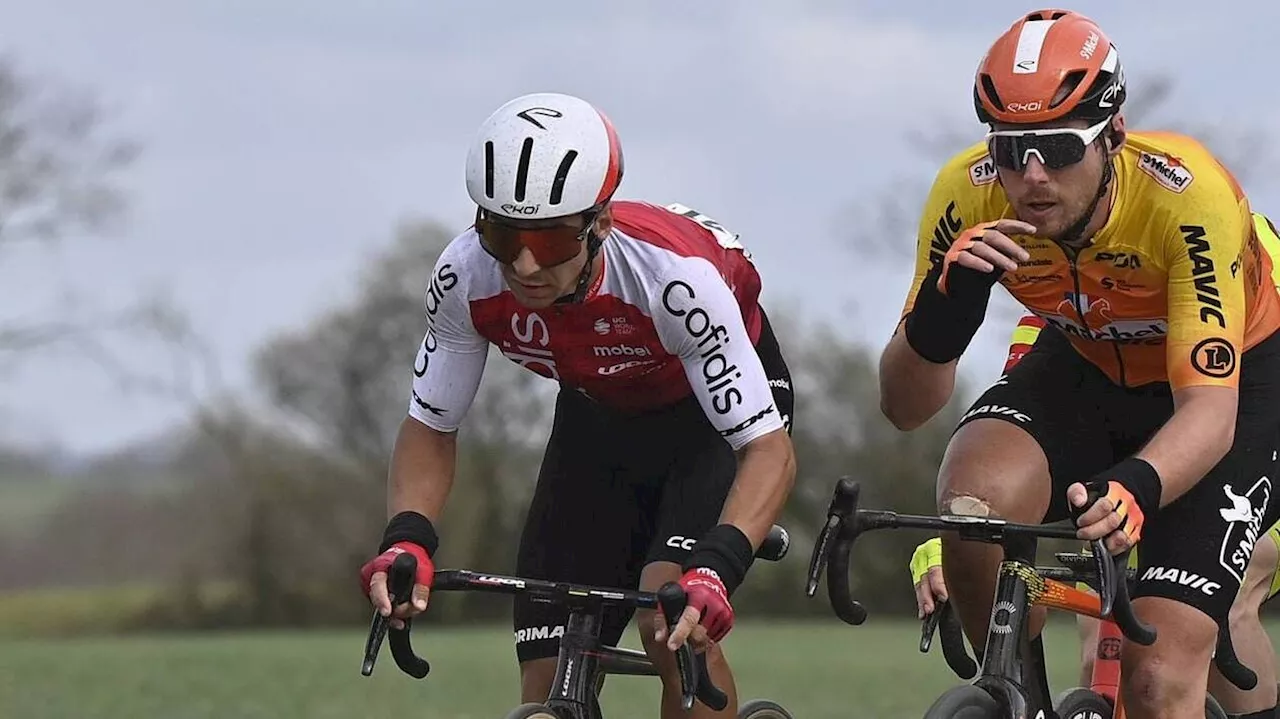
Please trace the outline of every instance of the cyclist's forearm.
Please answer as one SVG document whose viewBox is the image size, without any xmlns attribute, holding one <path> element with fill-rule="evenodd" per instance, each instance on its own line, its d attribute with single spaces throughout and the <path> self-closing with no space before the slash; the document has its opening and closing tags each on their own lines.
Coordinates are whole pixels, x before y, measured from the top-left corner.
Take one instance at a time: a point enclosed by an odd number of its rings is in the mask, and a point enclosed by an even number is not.
<svg viewBox="0 0 1280 719">
<path fill-rule="evenodd" d="M 456 460 L 456 433 L 443 433 L 430 428 L 410 416 L 406 418 L 402 423 L 393 451 L 388 481 L 388 517 L 404 511 L 416 511 L 434 522 L 438 521 L 453 483 Z"/>
<path fill-rule="evenodd" d="M 1136 456 L 1150 463 L 1160 476 L 1162 485 L 1161 506 L 1167 506 L 1191 488 L 1216 465 L 1229 450 L 1233 442 L 1237 408 L 1237 395 L 1234 389 L 1219 387 L 1193 387 L 1175 391 L 1175 410 L 1172 416 Z"/>
<path fill-rule="evenodd" d="M 721 523 L 734 525 L 746 535 L 754 549 L 758 549 L 782 510 L 794 484 L 796 468 L 793 447 L 789 437 L 784 430 L 778 430 L 754 440 L 739 452 L 739 464 L 735 481 L 725 501 L 720 518 Z"/>
<path fill-rule="evenodd" d="M 900 327 L 886 347 L 881 357 L 879 376 L 882 413 L 898 428 L 905 431 L 915 429 L 926 422 L 945 406 L 954 391 L 955 377 L 957 363 L 936 364 L 921 357 L 907 342 L 905 333 Z"/>
</svg>

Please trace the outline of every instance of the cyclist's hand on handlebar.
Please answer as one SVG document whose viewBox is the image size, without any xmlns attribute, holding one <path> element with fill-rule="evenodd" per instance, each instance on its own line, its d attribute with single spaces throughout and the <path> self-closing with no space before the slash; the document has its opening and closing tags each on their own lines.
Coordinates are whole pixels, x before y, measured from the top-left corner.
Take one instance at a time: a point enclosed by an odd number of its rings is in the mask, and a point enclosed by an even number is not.
<svg viewBox="0 0 1280 719">
<path fill-rule="evenodd" d="M 403 627 L 402 619 L 409 618 L 425 610 L 428 602 L 430 589 L 434 576 L 434 565 L 426 550 L 418 544 L 406 540 L 395 544 L 362 566 L 360 573 L 362 588 L 371 603 L 382 616 L 393 616 L 392 627 L 398 629 Z M 405 552 L 413 554 L 418 563 L 410 602 L 395 607 L 393 612 L 387 581 L 388 571 L 397 556 Z"/>
<path fill-rule="evenodd" d="M 1074 483 L 1067 489 L 1067 499 L 1074 512 L 1081 539 L 1091 540 L 1105 538 L 1105 545 L 1112 554 L 1118 554 L 1135 545 L 1140 540 L 1145 518 L 1159 509 L 1162 492 L 1162 483 L 1156 470 L 1144 460 L 1131 456 L 1085 483 Z"/>
<path fill-rule="evenodd" d="M 695 636 L 695 628 L 704 627 L 707 637 L 712 641 L 720 641 L 731 630 L 734 620 L 734 613 L 728 598 L 728 591 L 716 571 L 703 567 L 696 567 L 686 572 L 678 582 L 687 595 L 686 607 L 673 631 L 667 636 L 665 620 L 659 624 L 655 637 L 659 642 L 666 638 L 668 648 L 675 652 L 688 638 L 699 644 L 700 637 Z"/>
<path fill-rule="evenodd" d="M 949 598 L 943 576 L 941 562 L 941 538 L 932 538 L 916 548 L 909 565 L 912 573 L 912 578 L 915 588 L 918 610 L 918 618 L 922 619 L 936 610 L 938 602 L 944 602 Z"/>
<path fill-rule="evenodd" d="M 712 642 L 705 627 L 697 622 L 697 614 L 692 614 L 690 609 L 686 606 L 685 613 L 681 616 L 682 623 L 688 615 L 688 621 L 692 629 L 687 635 L 688 641 L 696 653 L 703 653 L 711 646 Z M 655 612 L 654 619 L 654 637 L 659 642 L 665 642 L 667 638 L 667 623 L 662 608 L 658 607 Z"/>
</svg>

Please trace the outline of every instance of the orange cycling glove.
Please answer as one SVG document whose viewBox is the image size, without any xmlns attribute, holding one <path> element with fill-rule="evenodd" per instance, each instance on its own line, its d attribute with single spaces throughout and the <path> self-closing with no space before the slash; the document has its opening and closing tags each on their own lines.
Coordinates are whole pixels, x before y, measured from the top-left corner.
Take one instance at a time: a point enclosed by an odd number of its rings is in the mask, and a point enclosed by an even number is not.
<svg viewBox="0 0 1280 719">
<path fill-rule="evenodd" d="M 1162 483 L 1156 470 L 1147 462 L 1136 457 L 1130 457 L 1083 484 L 1089 495 L 1083 507 L 1072 509 L 1076 519 L 1089 509 L 1098 499 L 1105 498 L 1110 499 L 1114 512 L 1122 518 L 1118 530 L 1126 534 L 1132 546 L 1140 540 L 1145 519 L 1159 509 L 1162 496 Z"/>
<path fill-rule="evenodd" d="M 959 255 L 981 241 L 983 232 L 995 223 L 985 223 L 964 231 L 951 246 L 944 259 L 927 274 L 917 293 L 914 304 L 904 323 L 905 338 L 915 352 L 928 361 L 938 364 L 944 364 L 959 358 L 967 348 L 984 319 L 991 289 L 1001 276 L 1002 271 L 983 272 L 966 267 L 957 262 Z"/>
</svg>

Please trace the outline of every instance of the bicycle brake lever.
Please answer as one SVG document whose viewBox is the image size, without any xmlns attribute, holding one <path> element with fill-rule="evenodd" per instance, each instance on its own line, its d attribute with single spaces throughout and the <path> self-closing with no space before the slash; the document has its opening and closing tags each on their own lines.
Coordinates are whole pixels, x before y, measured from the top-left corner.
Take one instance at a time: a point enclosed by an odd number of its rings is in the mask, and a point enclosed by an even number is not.
<svg viewBox="0 0 1280 719">
<path fill-rule="evenodd" d="M 1217 647 L 1214 656 L 1214 662 L 1223 676 L 1234 685 L 1244 691 L 1249 691 L 1256 687 L 1258 682 L 1257 674 L 1251 669 L 1240 661 L 1235 651 L 1230 633 L 1229 624 L 1225 623 L 1219 627 Z"/>
<path fill-rule="evenodd" d="M 919 649 L 920 653 L 927 653 L 931 647 L 933 636 L 937 628 L 945 606 L 945 602 L 940 601 L 935 606 L 933 611 L 925 615 L 922 621 L 921 634 Z"/>
<path fill-rule="evenodd" d="M 977 664 L 969 655 L 965 647 L 965 641 L 962 627 L 954 607 L 948 603 L 944 603 L 940 611 L 939 628 L 942 648 L 947 664 L 958 677 L 965 680 L 971 679 L 977 674 L 978 668 Z"/>
<path fill-rule="evenodd" d="M 1125 564 L 1120 564 L 1117 570 L 1117 560 L 1111 556 L 1102 539 L 1091 540 L 1091 549 L 1099 581 L 1098 591 L 1101 605 L 1100 614 L 1104 617 L 1111 616 L 1114 606 L 1118 583 L 1123 575 Z M 1123 555 L 1119 562 L 1124 562 L 1128 555 Z"/>
<path fill-rule="evenodd" d="M 809 565 L 806 587 L 806 596 L 812 598 L 815 594 L 823 572 L 826 566 L 831 548 L 831 542 L 837 536 L 841 523 L 841 519 L 838 515 L 830 514 L 827 519 L 820 534 L 815 542 Z"/>
<path fill-rule="evenodd" d="M 1134 611 L 1129 596 L 1126 572 L 1129 549 L 1117 556 L 1111 564 L 1114 570 L 1119 576 L 1118 583 L 1115 590 L 1115 601 L 1113 607 L 1112 617 L 1124 636 L 1135 643 L 1145 646 L 1150 646 L 1156 641 L 1157 635 L 1155 628 L 1145 624 L 1139 619 Z"/>
<path fill-rule="evenodd" d="M 839 540 L 848 529 L 844 524 L 856 515 L 860 486 L 857 482 L 847 477 L 841 477 L 837 483 L 827 510 L 827 517 L 822 530 L 815 542 L 811 556 L 806 585 L 806 596 L 811 598 L 815 595 L 822 573 L 826 569 L 834 542 Z"/>
<path fill-rule="evenodd" d="M 723 710 L 728 704 L 728 696 L 712 682 L 706 662 L 706 654 L 696 655 L 691 645 L 687 640 L 676 652 L 677 666 L 682 688 L 681 705 L 685 711 L 692 709 L 695 698 L 713 710 L 718 711 Z M 657 595 L 669 632 L 673 632 L 686 605 L 687 599 L 683 589 L 675 582 L 668 582 L 658 590 Z"/>
<path fill-rule="evenodd" d="M 387 586 L 393 608 L 399 604 L 409 601 L 412 590 L 412 581 L 416 568 L 416 560 L 411 554 L 402 554 L 395 559 L 388 571 Z M 371 676 L 382 644 L 389 631 L 391 618 L 382 616 L 380 612 L 375 609 L 366 643 L 361 672 L 362 676 Z"/>
<path fill-rule="evenodd" d="M 404 619 L 402 629 L 390 628 L 391 618 L 383 616 L 375 609 L 369 636 L 366 641 L 364 661 L 361 672 L 363 676 L 371 676 L 384 637 L 388 638 L 392 655 L 397 666 L 405 673 L 417 679 L 423 678 L 430 673 L 430 663 L 413 652 L 410 636 L 412 619 Z M 411 601 L 417 563 L 413 555 L 404 552 L 394 560 L 388 571 L 387 585 L 393 607 Z"/>
<path fill-rule="evenodd" d="M 699 676 L 695 673 L 694 656 L 691 646 L 686 642 L 676 650 L 676 661 L 681 683 L 681 706 L 686 712 L 692 709 L 697 690 Z M 677 582 L 667 582 L 658 590 L 657 595 L 664 619 L 667 625 L 668 636 L 673 632 L 686 605 L 687 599 L 683 590 Z"/>
</svg>

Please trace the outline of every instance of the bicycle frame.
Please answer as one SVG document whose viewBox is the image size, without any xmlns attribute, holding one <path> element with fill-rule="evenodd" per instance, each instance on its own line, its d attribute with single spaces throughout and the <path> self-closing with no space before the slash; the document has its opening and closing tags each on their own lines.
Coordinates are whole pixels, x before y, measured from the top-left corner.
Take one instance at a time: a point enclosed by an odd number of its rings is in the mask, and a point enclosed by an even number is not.
<svg viewBox="0 0 1280 719">
<path fill-rule="evenodd" d="M 1015 717 L 1032 717 L 1042 710 L 1048 715 L 1053 707 L 1048 685 L 1043 681 L 1043 667 L 1029 665 L 1032 660 L 1029 629 L 1029 608 L 1036 602 L 1039 576 L 1035 571 L 1036 540 L 1031 537 L 1007 537 L 1001 544 L 1005 552 L 1005 559 L 1000 565 L 994 601 L 980 673 L 975 685 L 982 687 Z"/>
<path fill-rule="evenodd" d="M 589 606 L 571 608 L 560 644 L 556 671 L 550 694 L 543 703 L 562 719 L 602 719 L 597 693 L 597 676 L 610 673 L 631 673 L 645 675 L 656 675 L 656 671 L 645 654 L 600 644 L 600 635 L 603 605 L 597 602 Z"/>
<path fill-rule="evenodd" d="M 828 592 L 835 613 L 849 624 L 861 624 L 868 614 L 851 596 L 849 585 L 849 555 L 854 541 L 865 531 L 889 528 L 910 528 L 957 533 L 962 540 L 999 544 L 1005 553 L 1000 565 L 980 673 L 974 684 L 993 697 L 1010 718 L 1053 715 L 1052 700 L 1042 666 L 1030 667 L 1029 607 L 1042 606 L 1102 620 L 1099 648 L 1107 638 L 1107 656 L 1095 662 L 1093 684 L 1114 701 L 1116 719 L 1124 717 L 1119 691 L 1119 636 L 1146 646 L 1155 642 L 1156 632 L 1136 618 L 1129 600 L 1127 553 L 1112 558 L 1098 539 L 1091 543 L 1092 556 L 1058 554 L 1060 562 L 1095 568 L 1091 577 L 1071 569 L 1061 570 L 1034 567 L 1038 538 L 1076 539 L 1074 525 L 1024 525 L 991 518 L 943 516 L 933 517 L 858 509 L 859 484 L 843 477 L 837 484 L 826 522 L 811 559 L 807 595 L 813 596 L 824 567 L 828 567 Z M 1245 691 L 1256 685 L 1256 675 L 1237 659 L 1227 626 L 1220 628 L 1214 660 L 1223 676 Z M 974 676 L 958 627 L 944 628 L 942 635 L 947 662 L 962 679 Z M 958 624 L 957 619 L 940 615 L 926 622 L 926 634 L 940 622 Z M 1066 581 L 1081 581 L 1096 587 L 1098 594 L 1082 591 Z M 922 638 L 921 651 L 928 649 L 927 636 Z"/>
<path fill-rule="evenodd" d="M 824 568 L 828 568 L 828 592 L 835 613 L 849 624 L 862 624 L 868 613 L 852 598 L 849 585 L 849 555 L 854 541 L 865 531 L 889 528 L 910 528 L 957 533 L 962 540 L 999 544 L 1003 550 L 981 668 L 975 683 L 998 702 L 1007 716 L 1012 718 L 1051 715 L 1054 709 L 1042 666 L 1030 666 L 1029 609 L 1037 603 L 1088 612 L 1096 604 L 1096 616 L 1114 616 L 1118 627 L 1132 640 L 1148 645 L 1155 641 L 1155 632 L 1137 619 L 1130 606 L 1124 572 L 1124 555 L 1113 559 L 1097 541 L 1093 558 L 1101 591 L 1097 597 L 1042 576 L 1034 565 L 1038 538 L 1075 539 L 1076 527 L 1069 525 L 1024 525 L 991 518 L 946 516 L 932 517 L 857 509 L 859 485 L 844 477 L 837 484 L 825 525 L 811 557 L 807 594 L 812 597 Z M 947 652 L 949 664 L 954 653 Z"/>
</svg>

